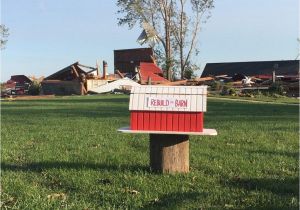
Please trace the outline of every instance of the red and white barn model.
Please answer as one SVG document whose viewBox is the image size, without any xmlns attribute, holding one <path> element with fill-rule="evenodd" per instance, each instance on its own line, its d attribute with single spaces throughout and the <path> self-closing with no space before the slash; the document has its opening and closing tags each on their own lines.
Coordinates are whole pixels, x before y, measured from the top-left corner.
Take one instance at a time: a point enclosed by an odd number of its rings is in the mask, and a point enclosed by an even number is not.
<svg viewBox="0 0 300 210">
<path fill-rule="evenodd" d="M 154 86 L 147 85 L 143 86 L 132 87 L 131 92 L 129 105 L 130 115 L 130 126 L 117 130 L 124 133 L 146 133 L 150 134 L 150 166 L 152 170 L 167 173 L 181 172 L 185 173 L 189 172 L 189 135 L 217 135 L 216 129 L 205 129 L 203 121 L 207 106 L 207 86 Z"/>
<path fill-rule="evenodd" d="M 137 87 L 133 87 L 131 91 L 129 108 L 130 112 L 130 129 L 133 130 L 156 131 L 201 132 L 203 131 L 203 112 L 206 112 L 206 108 L 207 86 L 185 86 L 187 87 L 179 86 L 139 86 Z"/>
</svg>

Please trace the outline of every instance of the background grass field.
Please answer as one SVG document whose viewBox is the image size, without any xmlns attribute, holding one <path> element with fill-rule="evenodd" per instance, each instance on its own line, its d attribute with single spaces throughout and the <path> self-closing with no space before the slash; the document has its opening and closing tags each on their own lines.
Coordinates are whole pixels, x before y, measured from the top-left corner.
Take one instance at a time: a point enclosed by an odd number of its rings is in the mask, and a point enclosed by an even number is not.
<svg viewBox="0 0 300 210">
<path fill-rule="evenodd" d="M 211 137 L 192 136 L 190 142 L 190 159 L 191 173 L 184 175 L 161 175 L 152 173 L 149 169 L 148 135 L 134 135 L 117 133 L 116 129 L 129 124 L 128 96 L 103 95 L 99 96 L 69 97 L 23 101 L 2 102 L 1 149 L 1 208 L 27 209 L 161 209 L 298 209 L 299 205 L 298 149 L 299 145 L 298 105 L 252 103 L 212 99 L 208 99 L 208 111 L 205 115 L 205 128 L 216 128 L 219 136 Z"/>
</svg>

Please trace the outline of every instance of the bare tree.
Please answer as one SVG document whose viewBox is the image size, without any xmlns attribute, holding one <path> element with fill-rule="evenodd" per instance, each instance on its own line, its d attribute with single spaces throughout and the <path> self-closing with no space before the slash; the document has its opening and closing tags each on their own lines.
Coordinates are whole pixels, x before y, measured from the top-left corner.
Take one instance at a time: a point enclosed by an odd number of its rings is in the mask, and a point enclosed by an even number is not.
<svg viewBox="0 0 300 210">
<path fill-rule="evenodd" d="M 200 29 L 200 25 L 203 15 L 208 13 L 213 7 L 213 0 L 191 0 L 187 2 L 187 0 L 118 0 L 117 5 L 121 9 L 117 12 L 126 15 L 118 20 L 119 25 L 128 25 L 130 29 L 135 25 L 139 24 L 145 29 L 145 25 L 150 25 L 156 33 L 147 33 L 150 34 L 154 34 L 157 41 L 155 45 L 151 41 L 151 46 L 154 47 L 154 51 L 163 56 L 164 63 L 164 67 L 167 73 L 168 80 L 172 80 L 172 72 L 174 67 L 179 63 L 182 79 L 187 65 L 192 63 L 191 61 L 192 53 L 196 52 L 197 39 Z M 189 13 L 193 14 L 190 16 L 186 15 Z"/>
<path fill-rule="evenodd" d="M 300 54 L 300 47 L 299 49 L 300 42 L 300 38 L 297 38 L 298 44 L 298 53 L 295 59 L 296 60 L 299 58 Z"/>
<path fill-rule="evenodd" d="M 203 19 L 203 15 L 208 13 L 213 7 L 213 0 L 191 0 L 189 3 L 190 8 L 193 12 L 192 11 L 192 16 L 188 16 L 185 8 L 187 5 L 187 0 L 179 0 L 179 8 L 176 10 L 179 11 L 176 17 L 173 21 L 173 31 L 175 39 L 175 45 L 178 49 L 181 76 L 182 80 L 184 77 L 186 68 L 190 65 L 195 66 L 191 60 L 192 53 L 198 53 L 197 44 L 197 40 L 200 29 L 200 24 Z M 209 15 L 205 17 L 205 19 L 209 17 Z"/>
<path fill-rule="evenodd" d="M 1 24 L 0 27 L 0 46 L 1 50 L 6 48 L 5 47 L 5 46 L 7 42 L 7 39 L 6 39 L 9 35 L 8 31 L 9 29 L 3 24 Z"/>
<path fill-rule="evenodd" d="M 174 0 L 118 0 L 117 4 L 120 9 L 117 13 L 122 13 L 126 15 L 122 18 L 119 18 L 118 21 L 119 25 L 128 25 L 131 29 L 137 22 L 141 26 L 147 24 L 152 26 L 156 33 L 156 37 L 159 43 L 164 50 L 165 62 L 165 66 L 167 73 L 167 78 L 171 81 L 172 58 L 171 39 L 171 22 L 172 10 L 174 6 Z"/>
</svg>

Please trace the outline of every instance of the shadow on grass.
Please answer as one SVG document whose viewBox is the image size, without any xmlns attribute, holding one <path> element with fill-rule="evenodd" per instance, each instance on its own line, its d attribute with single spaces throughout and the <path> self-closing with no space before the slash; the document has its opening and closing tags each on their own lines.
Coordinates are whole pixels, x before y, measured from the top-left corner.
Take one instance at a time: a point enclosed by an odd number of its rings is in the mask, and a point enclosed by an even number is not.
<svg viewBox="0 0 300 210">
<path fill-rule="evenodd" d="M 119 107 L 111 107 L 107 106 L 109 107 L 102 107 L 90 109 L 77 107 L 71 108 L 47 109 L 29 109 L 25 111 L 23 110 L 6 110 L 2 113 L 5 115 L 23 117 L 29 116 L 29 119 L 33 119 L 35 117 L 40 117 L 40 116 L 44 117 L 45 115 L 49 116 L 70 117 L 79 117 L 100 118 L 125 117 L 128 117 L 129 115 L 127 108 Z"/>
<path fill-rule="evenodd" d="M 115 171 L 123 172 L 125 171 L 134 172 L 139 171 L 146 172 L 150 172 L 150 168 L 147 166 L 139 164 L 140 165 L 117 165 L 101 163 L 96 163 L 74 162 L 69 162 L 57 161 L 49 162 L 51 161 L 47 161 L 43 162 L 35 162 L 22 165 L 9 164 L 5 163 L 1 163 L 1 169 L 4 171 L 14 171 L 19 172 L 17 171 L 34 172 L 42 172 L 43 170 L 52 169 L 66 169 L 87 170 L 85 169 L 92 170 Z"/>
<path fill-rule="evenodd" d="M 299 195 L 298 182 L 299 184 L 299 177 L 287 177 L 283 179 L 269 178 L 253 178 L 245 179 L 235 178 L 230 180 L 227 184 L 228 185 L 233 187 L 242 188 L 249 190 L 269 191 L 275 194 L 277 194 L 281 196 L 286 196 L 290 195 L 298 197 Z"/>
<path fill-rule="evenodd" d="M 187 209 L 188 207 L 187 203 L 194 202 L 201 203 L 201 200 L 205 199 L 208 195 L 203 194 L 205 193 L 193 192 L 178 192 L 174 193 L 171 193 L 159 198 L 155 201 L 150 202 L 142 207 L 141 209 Z"/>
<path fill-rule="evenodd" d="M 150 202 L 139 209 L 195 209 L 228 209 L 228 207 L 226 208 L 226 204 L 224 204 L 219 202 L 212 206 L 206 201 L 211 195 L 207 193 L 191 192 L 175 192 L 177 193 L 172 193 L 165 195 L 162 197 L 158 198 L 158 200 Z M 236 206 L 229 209 L 247 209 L 268 210 L 287 209 L 291 210 L 298 209 L 297 204 L 294 205 L 296 206 L 285 206 L 284 204 L 280 206 L 270 202 L 268 202 L 261 204 L 257 204 L 253 206 L 248 206 L 240 207 Z M 196 203 L 198 204 L 198 208 L 192 207 Z M 201 206 L 201 202 L 204 206 L 202 208 Z M 207 205 L 211 207 L 206 207 L 205 205 Z"/>
<path fill-rule="evenodd" d="M 283 151 L 270 151 L 258 150 L 254 150 L 249 152 L 254 153 L 265 155 L 269 155 L 282 156 L 286 156 L 292 158 L 300 160 L 299 159 L 299 152 L 295 152 Z"/>
<path fill-rule="evenodd" d="M 125 95 L 120 97 L 113 95 L 102 95 L 104 96 L 99 96 L 99 98 L 90 98 L 87 96 L 76 97 L 72 97 L 68 98 L 69 97 L 54 98 L 44 99 L 24 100 L 22 100 L 20 99 L 9 103 L 15 103 L 8 106 L 20 106 L 24 104 L 22 103 L 44 103 L 46 104 L 54 102 L 59 104 L 60 103 L 64 104 L 65 103 L 70 103 L 74 104 L 83 103 L 128 103 L 129 101 L 129 96 Z M 18 102 L 21 102 L 21 104 L 18 104 Z"/>
</svg>

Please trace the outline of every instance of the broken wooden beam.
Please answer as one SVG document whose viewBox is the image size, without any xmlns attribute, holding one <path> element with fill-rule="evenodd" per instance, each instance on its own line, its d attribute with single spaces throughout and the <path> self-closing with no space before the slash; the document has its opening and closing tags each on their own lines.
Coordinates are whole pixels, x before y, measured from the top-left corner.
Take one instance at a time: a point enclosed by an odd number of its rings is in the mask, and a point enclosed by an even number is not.
<svg viewBox="0 0 300 210">
<path fill-rule="evenodd" d="M 79 78 L 79 75 L 74 65 L 72 65 L 73 73 L 75 74 L 76 78 Z"/>
<path fill-rule="evenodd" d="M 124 75 L 118 70 L 116 70 L 116 73 L 122 78 L 124 78 Z"/>
</svg>

